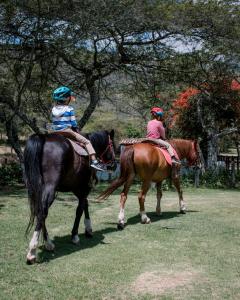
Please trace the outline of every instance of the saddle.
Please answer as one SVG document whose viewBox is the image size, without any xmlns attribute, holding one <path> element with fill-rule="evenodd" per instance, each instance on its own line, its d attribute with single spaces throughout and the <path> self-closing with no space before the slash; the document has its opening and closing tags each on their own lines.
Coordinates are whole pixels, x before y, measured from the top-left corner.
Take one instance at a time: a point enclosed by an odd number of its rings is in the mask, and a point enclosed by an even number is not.
<svg viewBox="0 0 240 300">
<path fill-rule="evenodd" d="M 89 156 L 89 155 L 83 146 L 79 143 L 70 139 L 71 138 L 67 138 L 67 139 L 70 143 L 72 145 L 73 149 L 75 152 L 76 153 L 81 156 Z"/>
<path fill-rule="evenodd" d="M 58 132 L 54 131 L 48 131 L 49 133 L 53 133 L 58 134 L 63 136 L 69 141 L 72 146 L 75 153 L 81 156 L 89 156 L 89 155 L 82 144 L 81 144 L 75 140 L 74 140 L 69 137 L 67 137 L 65 133 Z"/>
<path fill-rule="evenodd" d="M 127 138 L 129 139 L 124 139 L 120 141 L 120 145 L 127 146 L 127 145 L 131 145 L 141 143 L 148 143 L 157 148 L 158 148 L 159 152 L 160 150 L 164 156 L 164 157 L 169 165 L 171 166 L 172 165 L 172 161 L 171 157 L 169 153 L 166 149 L 167 148 L 162 147 L 158 144 L 154 143 L 154 141 L 149 141 L 148 139 L 144 138 Z M 178 155 L 175 149 L 173 147 L 174 153 L 176 158 L 179 159 Z"/>
</svg>

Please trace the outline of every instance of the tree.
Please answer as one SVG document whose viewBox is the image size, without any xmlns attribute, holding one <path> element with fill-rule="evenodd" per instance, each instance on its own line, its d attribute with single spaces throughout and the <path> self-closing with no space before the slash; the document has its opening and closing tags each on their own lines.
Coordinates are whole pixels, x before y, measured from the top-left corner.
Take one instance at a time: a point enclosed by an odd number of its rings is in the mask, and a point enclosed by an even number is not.
<svg viewBox="0 0 240 300">
<path fill-rule="evenodd" d="M 201 90 L 190 88 L 180 94 L 173 104 L 172 115 L 172 127 L 185 137 L 196 138 L 203 137 L 203 142 L 206 146 L 205 151 L 207 162 L 209 168 L 215 168 L 216 166 L 218 150 L 218 137 L 240 132 L 240 126 L 239 122 L 240 116 L 240 96 L 239 92 L 240 88 L 240 84 L 235 80 L 228 80 L 225 78 L 218 78 L 218 81 L 215 81 L 214 85 L 203 85 Z"/>
<path fill-rule="evenodd" d="M 80 1 L 44 1 L 34 0 L 17 2 L 8 0 L 0 5 L 0 21 L 1 55 L 5 65 L 4 73 L 10 75 L 13 87 L 5 86 L 8 90 L 6 94 L 0 93 L 0 102 L 7 106 L 10 114 L 19 118 L 36 133 L 40 126 L 36 119 L 36 115 L 43 120 L 47 120 L 49 101 L 50 90 L 59 84 L 69 85 L 81 96 L 88 95 L 88 104 L 78 125 L 82 129 L 93 113 L 103 94 L 104 82 L 108 81 L 113 75 L 118 76 L 125 74 L 132 80 L 133 86 L 138 82 L 137 89 L 141 83 L 142 99 L 147 99 L 143 106 L 146 111 L 152 101 L 148 101 L 168 82 L 168 85 L 178 82 L 190 84 L 194 80 L 199 69 L 199 64 L 189 64 L 199 56 L 199 48 L 193 49 L 189 52 L 179 55 L 174 46 L 178 42 L 182 45 L 198 45 L 214 55 L 224 55 L 225 62 L 229 65 L 235 66 L 239 56 L 239 52 L 230 48 L 231 43 L 237 46 L 239 39 L 239 9 L 233 2 L 219 1 L 140 1 L 123 0 L 119 1 L 90 0 Z M 138 109 L 141 114 L 141 101 L 137 102 Z M 228 47 L 221 47 L 220 38 Z M 204 61 L 203 67 L 208 66 L 208 61 Z M 8 73 L 8 65 L 13 67 Z M 148 79 L 145 86 L 144 78 Z M 225 18 L 224 24 L 220 21 Z"/>
</svg>

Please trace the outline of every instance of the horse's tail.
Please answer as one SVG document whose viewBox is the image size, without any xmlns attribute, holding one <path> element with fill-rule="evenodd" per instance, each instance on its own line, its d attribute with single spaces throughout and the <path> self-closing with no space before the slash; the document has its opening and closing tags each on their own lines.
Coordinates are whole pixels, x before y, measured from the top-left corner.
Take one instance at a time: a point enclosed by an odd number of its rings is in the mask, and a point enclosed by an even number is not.
<svg viewBox="0 0 240 300">
<path fill-rule="evenodd" d="M 24 177 L 26 186 L 28 190 L 28 194 L 30 210 L 30 218 L 29 223 L 26 230 L 26 235 L 30 230 L 33 225 L 35 217 L 41 212 L 42 208 L 42 203 L 41 199 L 42 193 L 42 185 L 43 183 L 41 166 L 42 158 L 43 147 L 45 140 L 44 136 L 40 134 L 33 134 L 28 140 L 24 152 Z"/>
<path fill-rule="evenodd" d="M 135 173 L 134 164 L 133 157 L 134 159 L 134 150 L 133 146 L 129 145 L 130 146 L 125 147 L 120 157 L 120 169 L 121 169 L 119 178 L 118 178 L 114 181 L 112 183 L 108 188 L 99 195 L 98 199 L 105 199 L 111 195 L 114 191 L 125 183 L 133 172 Z"/>
</svg>

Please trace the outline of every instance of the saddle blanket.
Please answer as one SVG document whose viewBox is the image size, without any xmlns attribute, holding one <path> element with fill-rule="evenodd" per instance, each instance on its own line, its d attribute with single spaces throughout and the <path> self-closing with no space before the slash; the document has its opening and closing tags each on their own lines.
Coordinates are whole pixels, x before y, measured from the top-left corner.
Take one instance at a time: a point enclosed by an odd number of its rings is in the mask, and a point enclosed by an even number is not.
<svg viewBox="0 0 240 300">
<path fill-rule="evenodd" d="M 89 155 L 85 149 L 80 144 L 76 142 L 71 140 L 72 139 L 67 138 L 68 140 L 71 144 L 74 150 L 78 155 L 83 156 L 89 156 Z"/>
<path fill-rule="evenodd" d="M 164 156 L 164 157 L 169 165 L 172 165 L 172 162 L 171 157 L 169 153 L 166 148 L 162 147 L 159 145 L 154 143 L 154 141 L 150 141 L 145 138 L 128 138 L 130 139 L 125 139 L 120 142 L 120 145 L 130 145 L 140 143 L 149 143 L 153 145 L 153 146 L 158 148 L 159 152 L 160 150 Z M 174 153 L 176 158 L 179 159 L 178 155 L 175 149 L 173 147 Z"/>
</svg>

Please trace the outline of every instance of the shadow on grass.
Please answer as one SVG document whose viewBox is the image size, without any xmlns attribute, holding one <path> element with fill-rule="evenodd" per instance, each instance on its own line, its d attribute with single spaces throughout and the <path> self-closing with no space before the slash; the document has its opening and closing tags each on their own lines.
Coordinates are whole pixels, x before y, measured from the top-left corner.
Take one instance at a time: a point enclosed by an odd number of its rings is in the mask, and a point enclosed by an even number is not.
<svg viewBox="0 0 240 300">
<path fill-rule="evenodd" d="M 151 212 L 147 212 L 147 216 L 151 219 L 151 223 L 157 222 L 163 220 L 165 220 L 177 217 L 183 216 L 184 215 L 179 212 L 171 211 L 164 211 L 161 216 L 158 216 L 155 211 Z M 128 218 L 126 225 L 126 226 L 130 225 L 134 225 L 135 224 L 140 223 L 140 215 L 138 214 L 130 218 Z M 189 210 L 188 210 L 186 214 L 191 213 L 196 213 L 199 211 Z"/>
<path fill-rule="evenodd" d="M 11 197 L 15 198 L 24 197 L 22 198 L 27 197 L 27 192 L 26 188 L 22 185 L 18 185 L 20 186 L 3 186 L 5 187 L 0 186 L 1 191 L 0 192 L 0 197 Z"/>
<path fill-rule="evenodd" d="M 44 249 L 44 246 L 40 246 L 41 252 L 38 253 L 38 260 L 37 258 L 38 263 L 45 263 L 58 258 L 72 254 L 72 253 L 86 249 L 92 248 L 100 244 L 106 245 L 109 244 L 104 242 L 105 234 L 108 234 L 117 231 L 116 225 L 115 227 L 109 227 L 102 230 L 96 231 L 94 231 L 93 236 L 93 238 L 86 238 L 84 234 L 80 234 L 79 236 L 80 240 L 80 244 L 79 245 L 75 245 L 71 243 L 71 235 L 59 236 L 55 236 L 53 240 L 54 244 L 55 244 L 56 250 L 53 252 L 49 252 Z"/>
<path fill-rule="evenodd" d="M 86 238 L 84 234 L 79 234 L 80 240 L 80 245 L 75 245 L 71 243 L 71 235 L 59 236 L 55 236 L 53 240 L 56 248 L 56 252 L 49 252 L 45 250 L 43 246 L 40 247 L 41 251 L 38 255 L 38 263 L 45 263 L 58 258 L 72 254 L 72 253 L 86 249 L 92 248 L 100 244 L 107 245 L 104 241 L 105 235 L 114 232 L 118 231 L 117 227 L 117 223 L 109 223 L 108 221 L 107 225 L 112 225 L 115 227 L 108 227 L 102 230 L 94 231 L 93 239 Z M 155 212 L 148 212 L 148 216 L 151 218 L 152 223 L 181 216 L 184 216 L 178 212 L 169 211 L 165 211 L 161 216 L 157 216 Z M 127 219 L 125 227 L 136 224 L 140 223 L 140 218 L 139 214 Z M 196 213 L 199 211 L 190 210 L 186 213 Z M 161 229 L 174 229 L 176 228 L 167 227 L 165 226 Z"/>
</svg>

